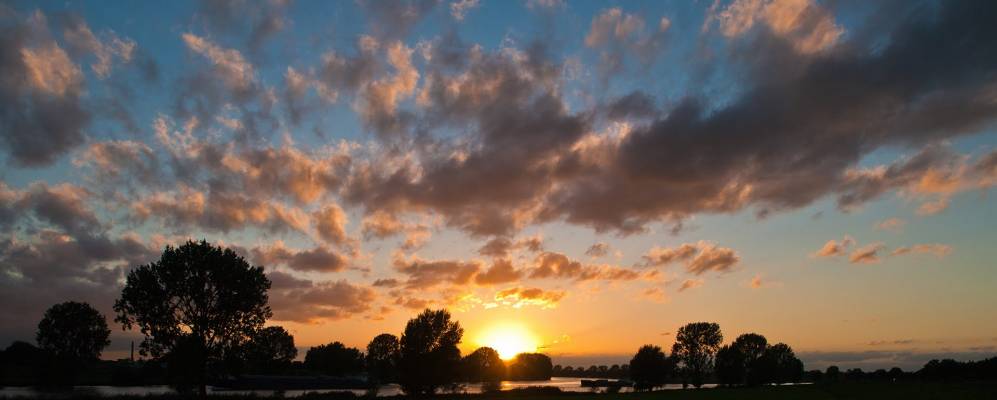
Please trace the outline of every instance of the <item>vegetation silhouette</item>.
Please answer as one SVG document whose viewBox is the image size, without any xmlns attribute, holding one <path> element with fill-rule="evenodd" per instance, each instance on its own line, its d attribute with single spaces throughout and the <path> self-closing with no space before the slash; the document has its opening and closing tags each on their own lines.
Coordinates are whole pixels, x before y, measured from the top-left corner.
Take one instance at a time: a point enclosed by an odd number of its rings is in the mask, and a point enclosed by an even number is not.
<svg viewBox="0 0 997 400">
<path fill-rule="evenodd" d="M 452 320 L 449 312 L 445 310 L 426 310 L 408 322 L 400 339 L 400 354 L 398 366 L 399 375 L 398 379 L 403 391 L 408 394 L 423 395 L 433 394 L 439 388 L 452 386 L 459 380 L 461 359 L 458 345 L 462 340 L 463 329 L 457 321 Z"/>
<path fill-rule="evenodd" d="M 45 313 L 38 325 L 36 340 L 41 350 L 46 353 L 46 373 L 42 376 L 46 382 L 53 385 L 73 385 L 75 376 L 75 372 L 98 360 L 102 351 L 110 344 L 109 337 L 110 333 L 105 317 L 87 303 L 83 302 L 68 301 L 51 306 Z"/>
<path fill-rule="evenodd" d="M 329 344 L 312 347 L 307 351 L 304 362 L 304 365 L 311 370 L 318 371 L 331 376 L 346 376 L 357 375 L 363 372 L 365 367 L 365 358 L 363 353 L 359 349 L 348 347 L 338 341 Z"/>
<path fill-rule="evenodd" d="M 496 389 L 497 383 L 507 378 L 507 367 L 497 351 L 489 347 L 480 347 L 468 355 L 463 358 L 462 363 L 463 377 L 466 382 L 481 382 L 487 384 L 487 389 Z"/>
<path fill-rule="evenodd" d="M 464 331 L 447 310 L 425 310 L 407 322 L 401 337 L 386 333 L 374 337 L 363 352 L 337 341 L 310 348 L 300 363 L 293 336 L 280 326 L 263 326 L 270 314 L 267 294 L 270 284 L 261 267 L 253 267 L 229 249 L 214 246 L 203 240 L 166 248 L 158 261 L 130 270 L 120 298 L 115 302 L 116 319 L 126 329 L 137 328 L 145 335 L 139 351 L 149 359 L 137 360 L 101 361 L 100 354 L 110 344 L 106 318 L 88 304 L 70 301 L 54 305 L 46 311 L 38 325 L 37 345 L 16 341 L 0 353 L 0 384 L 53 386 L 75 384 L 171 384 L 182 394 L 198 389 L 203 396 L 209 383 L 232 388 L 374 388 L 385 383 L 398 383 L 407 395 L 424 396 L 459 387 L 459 382 L 481 382 L 484 391 L 500 389 L 502 380 L 549 380 L 553 375 L 619 379 L 606 385 L 609 389 L 632 385 L 635 391 L 651 390 L 676 381 L 698 387 L 709 381 L 726 386 L 754 386 L 805 381 L 827 384 L 842 382 L 997 382 L 997 357 L 978 361 L 932 360 L 914 373 L 895 368 L 866 372 L 854 367 L 844 372 L 836 366 L 804 372 L 804 365 L 787 343 L 770 344 L 762 334 L 744 333 L 728 344 L 723 344 L 723 335 L 717 323 L 697 322 L 684 325 L 677 332 L 670 357 L 656 344 L 642 345 L 627 365 L 572 367 L 553 366 L 549 355 L 524 352 L 506 363 L 493 348 L 481 347 L 463 357 L 458 347 Z"/>
<path fill-rule="evenodd" d="M 167 246 L 159 260 L 136 268 L 129 272 L 120 298 L 115 302 L 116 319 L 126 330 L 137 326 L 144 336 L 140 349 L 141 354 L 158 357 L 169 354 L 171 377 L 178 379 L 178 387 L 197 386 L 202 395 L 206 394 L 209 364 L 219 365 L 230 353 L 238 350 L 265 322 L 271 315 L 267 294 L 270 284 L 261 267 L 250 266 L 245 259 L 229 249 L 214 246 L 203 240 L 199 242 L 188 241 L 179 247 Z"/>
<path fill-rule="evenodd" d="M 672 348 L 672 355 L 678 363 L 683 380 L 683 385 L 691 384 L 695 387 L 701 387 L 706 376 L 712 372 L 713 360 L 716 353 L 721 345 L 723 338 L 719 325 L 715 323 L 704 322 L 688 323 L 676 332 L 676 338 Z"/>
<path fill-rule="evenodd" d="M 397 375 L 397 368 L 400 356 L 400 342 L 396 335 L 384 333 L 377 336 L 367 345 L 366 364 L 368 380 L 375 389 L 378 384 L 395 381 Z"/>
<path fill-rule="evenodd" d="M 629 362 L 629 374 L 634 383 L 634 387 L 635 391 L 645 391 L 652 390 L 657 387 L 663 386 L 674 372 L 674 367 L 673 360 L 669 359 L 659 346 L 651 345 L 644 345 L 637 352 Z"/>
<path fill-rule="evenodd" d="M 552 361 L 549 356 L 538 353 L 520 353 L 510 363 L 508 367 L 508 377 L 512 380 L 549 380 L 552 375 L 553 366 Z"/>
</svg>

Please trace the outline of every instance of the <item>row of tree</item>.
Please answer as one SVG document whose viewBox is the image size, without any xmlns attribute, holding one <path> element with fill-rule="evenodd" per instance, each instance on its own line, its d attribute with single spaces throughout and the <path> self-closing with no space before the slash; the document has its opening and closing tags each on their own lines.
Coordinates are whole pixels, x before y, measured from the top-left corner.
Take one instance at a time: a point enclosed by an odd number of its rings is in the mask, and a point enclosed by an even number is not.
<svg viewBox="0 0 997 400">
<path fill-rule="evenodd" d="M 642 346 L 630 361 L 629 372 L 637 390 L 648 390 L 661 386 L 670 381 L 679 381 L 684 385 L 699 387 L 709 378 L 715 377 L 717 382 L 724 385 L 754 385 L 774 383 L 799 382 L 803 377 L 803 364 L 788 345 L 781 343 L 769 345 L 765 336 L 753 333 L 743 334 L 728 345 L 723 345 L 723 336 L 718 323 L 698 322 L 685 325 L 678 330 L 670 357 L 664 353 L 660 347 L 653 345 Z"/>
</svg>

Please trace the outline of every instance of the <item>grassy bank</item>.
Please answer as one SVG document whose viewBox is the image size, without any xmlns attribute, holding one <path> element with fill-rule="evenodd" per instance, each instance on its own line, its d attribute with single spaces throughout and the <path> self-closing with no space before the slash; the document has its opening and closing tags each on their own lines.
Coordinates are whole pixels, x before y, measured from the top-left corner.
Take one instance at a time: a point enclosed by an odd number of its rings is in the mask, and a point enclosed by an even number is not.
<svg viewBox="0 0 997 400">
<path fill-rule="evenodd" d="M 731 399 L 746 400 L 763 399 L 767 400 L 796 399 L 818 400 L 827 399 L 909 399 L 914 400 L 927 399 L 997 399 L 997 383 L 934 383 L 905 382 L 901 383 L 841 383 L 772 387 L 671 390 L 644 393 L 612 394 L 557 392 L 556 391 L 527 389 L 504 392 L 468 395 L 437 395 L 433 400 L 548 400 L 552 399 L 571 400 L 724 400 Z M 295 398 L 305 400 L 347 400 L 364 398 L 347 393 L 309 394 Z M 151 395 L 147 396 L 115 396 L 114 400 L 171 400 L 188 398 L 180 395 Z M 265 399 L 271 397 L 235 395 L 216 395 L 211 397 L 229 400 L 252 399 Z M 101 397 L 78 397 L 78 399 L 106 399 Z M 407 399 L 403 395 L 389 399 Z"/>
</svg>

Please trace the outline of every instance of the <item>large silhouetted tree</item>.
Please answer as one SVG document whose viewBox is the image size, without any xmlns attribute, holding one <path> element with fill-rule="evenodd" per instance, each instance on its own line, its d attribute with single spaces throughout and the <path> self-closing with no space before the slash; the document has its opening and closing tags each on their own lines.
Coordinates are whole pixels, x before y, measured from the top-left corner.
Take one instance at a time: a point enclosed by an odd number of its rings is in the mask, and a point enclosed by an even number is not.
<svg viewBox="0 0 997 400">
<path fill-rule="evenodd" d="M 489 347 L 481 347 L 463 358 L 462 362 L 463 366 L 462 368 L 465 379 L 470 382 L 483 382 L 490 383 L 499 382 L 505 378 L 507 372 L 505 363 L 500 357 L 497 351 Z"/>
<path fill-rule="evenodd" d="M 802 363 L 795 355 L 791 347 L 783 343 L 779 343 L 774 345 L 767 347 L 764 353 L 756 362 L 754 367 L 760 375 L 760 383 L 777 383 L 798 382 L 802 377 L 804 368 Z"/>
<path fill-rule="evenodd" d="M 549 380 L 552 374 L 553 368 L 552 360 L 548 356 L 538 353 L 522 353 L 517 355 L 510 363 L 508 367 L 508 375 L 511 380 Z"/>
<path fill-rule="evenodd" d="M 397 365 L 400 354 L 400 346 L 398 338 L 394 335 L 385 333 L 377 336 L 367 345 L 366 364 L 368 375 L 368 379 L 374 384 L 389 382 L 395 379 L 397 374 Z"/>
<path fill-rule="evenodd" d="M 36 335 L 36 340 L 40 348 L 48 351 L 61 360 L 84 361 L 93 361 L 98 359 L 103 349 L 110 344 L 109 337 L 110 333 L 104 316 L 87 303 L 69 301 L 52 306 L 46 311 L 43 318 L 39 323 Z"/>
<path fill-rule="evenodd" d="M 759 359 L 763 356 L 768 346 L 767 339 L 762 335 L 753 333 L 741 334 L 731 345 L 731 348 L 739 354 L 742 362 L 742 379 L 746 381 L 748 385 L 755 385 L 763 382 L 762 378 L 759 374 L 756 367 Z M 741 381 L 737 383 L 745 383 Z"/>
<path fill-rule="evenodd" d="M 250 371 L 258 373 L 274 373 L 288 368 L 297 355 L 297 350 L 294 343 L 294 338 L 281 326 L 271 326 L 259 330 L 253 333 L 247 342 L 242 348 L 242 357 L 245 361 Z"/>
<path fill-rule="evenodd" d="M 445 310 L 426 310 L 408 322 L 400 341 L 399 382 L 406 393 L 427 395 L 435 392 L 437 388 L 453 384 L 459 378 L 460 352 L 457 346 L 461 341 L 463 330 L 458 322 L 451 320 L 450 314 Z"/>
<path fill-rule="evenodd" d="M 677 331 L 676 340 L 672 349 L 672 356 L 682 364 L 682 371 L 689 383 L 696 387 L 700 387 L 706 375 L 710 373 L 713 363 L 713 359 L 723 340 L 719 324 L 706 322 L 688 323 Z"/>
<path fill-rule="evenodd" d="M 736 348 L 730 345 L 723 345 L 717 352 L 715 358 L 715 373 L 720 384 L 727 385 L 737 385 L 743 383 L 746 373 L 744 355 Z"/>
<path fill-rule="evenodd" d="M 261 267 L 253 267 L 231 250 L 213 246 L 205 241 L 197 242 L 189 241 L 178 247 L 167 246 L 159 261 L 137 267 L 129 272 L 121 296 L 115 303 L 116 319 L 127 329 L 138 327 L 145 336 L 140 348 L 140 353 L 157 357 L 178 351 L 171 359 L 178 369 L 183 362 L 182 375 L 188 377 L 197 376 L 201 392 L 205 393 L 205 381 L 208 362 L 224 357 L 227 353 L 235 350 L 260 328 L 271 314 L 267 294 L 270 284 Z"/>
<path fill-rule="evenodd" d="M 630 377 L 635 383 L 635 390 L 639 391 L 650 390 L 656 387 L 664 385 L 672 371 L 672 367 L 671 362 L 659 346 L 649 345 L 643 345 L 630 361 L 629 366 Z"/>
<path fill-rule="evenodd" d="M 356 375 L 360 373 L 364 370 L 365 360 L 363 353 L 358 349 L 346 346 L 339 341 L 328 344 L 312 347 L 306 353 L 304 361 L 304 365 L 311 370 L 318 371 L 333 376 L 339 376 Z"/>
</svg>

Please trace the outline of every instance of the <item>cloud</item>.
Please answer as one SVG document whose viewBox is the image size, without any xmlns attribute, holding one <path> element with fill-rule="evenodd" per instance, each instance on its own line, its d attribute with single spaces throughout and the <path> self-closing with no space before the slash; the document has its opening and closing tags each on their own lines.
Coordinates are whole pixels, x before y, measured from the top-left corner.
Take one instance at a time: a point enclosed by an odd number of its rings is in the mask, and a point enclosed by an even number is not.
<svg viewBox="0 0 997 400">
<path fill-rule="evenodd" d="M 712 242 L 700 241 L 695 243 L 686 243 L 674 248 L 663 248 L 655 246 L 643 256 L 643 265 L 651 267 L 661 266 L 676 262 L 683 262 L 687 272 L 699 275 L 709 271 L 728 272 L 740 261 L 739 255 L 732 249 L 718 246 Z"/>
<path fill-rule="evenodd" d="M 137 223 L 153 219 L 162 221 L 165 225 L 180 229 L 191 227 L 198 227 L 213 231 L 226 233 L 231 231 L 252 228 L 274 233 L 298 232 L 304 235 L 308 234 L 308 216 L 299 208 L 288 206 L 278 202 L 270 202 L 242 195 L 211 191 L 206 194 L 185 186 L 180 186 L 177 191 L 156 192 L 134 201 L 131 205 L 131 216 Z"/>
<path fill-rule="evenodd" d="M 854 246 L 855 240 L 846 234 L 840 242 L 835 240 L 828 240 L 822 248 L 815 252 L 812 256 L 817 257 L 832 257 L 844 255 L 847 253 L 849 247 Z"/>
<path fill-rule="evenodd" d="M 599 242 L 595 243 L 588 248 L 585 253 L 588 256 L 595 258 L 600 258 L 605 256 L 610 252 L 610 247 L 607 243 Z"/>
<path fill-rule="evenodd" d="M 0 146 L 6 152 L 8 164 L 19 167 L 42 167 L 54 163 L 57 158 L 85 142 L 85 131 L 91 120 L 91 114 L 84 103 L 84 75 L 62 47 L 51 37 L 45 15 L 37 11 L 25 17 L 6 9 L 0 15 L 3 26 L 0 41 L 0 75 L 8 78 L 0 80 L 0 130 L 4 132 L 0 139 Z"/>
<path fill-rule="evenodd" d="M 625 56 L 633 56 L 645 68 L 654 62 L 664 47 L 665 35 L 671 24 L 669 18 L 663 17 L 646 32 L 644 19 L 639 15 L 625 13 L 619 8 L 610 8 L 603 11 L 593 18 L 589 31 L 583 41 L 587 47 L 600 50 L 600 63 L 598 68 L 605 79 L 624 70 Z"/>
<path fill-rule="evenodd" d="M 495 261 L 490 268 L 475 275 L 474 280 L 478 285 L 493 285 L 518 281 L 524 275 L 522 271 L 515 268 L 509 260 L 501 259 Z"/>
<path fill-rule="evenodd" d="M 398 257 L 393 262 L 396 271 L 406 276 L 405 287 L 412 289 L 427 289 L 443 284 L 463 285 L 468 284 L 481 269 L 481 264 L 476 261 L 441 260 L 437 261 L 422 260 L 416 257 L 409 259 Z"/>
<path fill-rule="evenodd" d="M 337 204 L 329 204 L 316 212 L 312 213 L 312 217 L 315 222 L 314 224 L 320 238 L 331 244 L 344 244 L 349 240 L 345 228 L 347 218 L 343 210 Z"/>
<path fill-rule="evenodd" d="M 718 12 L 712 7 L 703 28 L 708 29 L 712 21 L 717 21 L 721 33 L 729 39 L 747 34 L 756 25 L 763 25 L 774 34 L 789 40 L 797 51 L 804 53 L 816 53 L 836 44 L 844 29 L 837 25 L 832 14 L 813 0 L 736 0 Z"/>
<path fill-rule="evenodd" d="M 650 301 L 657 303 L 664 303 L 670 300 L 665 291 L 660 287 L 652 287 L 646 289 L 641 293 L 641 297 Z"/>
<path fill-rule="evenodd" d="M 78 17 L 70 17 L 68 25 L 63 32 L 63 36 L 71 51 L 81 54 L 88 53 L 94 55 L 95 61 L 91 64 L 91 68 L 98 78 L 106 79 L 109 75 L 116 58 L 121 63 L 129 63 L 133 59 L 137 46 L 133 40 L 126 38 L 122 39 L 112 31 L 108 31 L 103 34 L 105 40 L 100 40 L 91 30 L 84 20 Z"/>
<path fill-rule="evenodd" d="M 410 30 L 428 15 L 440 1 L 436 0 L 402 0 L 397 2 L 387 3 L 380 1 L 364 1 L 360 2 L 361 7 L 365 10 L 369 17 L 369 26 L 376 36 L 383 38 L 396 39 L 402 39 L 408 34 Z"/>
<path fill-rule="evenodd" d="M 872 243 L 856 249 L 852 251 L 848 258 L 850 263 L 856 264 L 859 263 L 867 264 L 878 263 L 880 260 L 879 253 L 885 246 L 884 244 L 876 242 L 878 243 Z"/>
<path fill-rule="evenodd" d="M 270 296 L 270 304 L 273 310 L 273 320 L 280 321 L 289 321 L 307 323 L 319 323 L 326 320 L 341 320 L 370 310 L 377 297 L 373 289 L 352 284 L 345 280 L 314 282 L 306 287 L 286 290 L 272 290 Z"/>
<path fill-rule="evenodd" d="M 542 309 L 546 309 L 555 308 L 558 304 L 567 294 L 563 291 L 548 291 L 538 288 L 512 288 L 503 290 L 497 292 L 494 297 L 494 302 L 515 308 L 521 308 L 525 306 L 536 306 Z"/>
<path fill-rule="evenodd" d="M 768 279 L 764 279 L 761 274 L 756 274 L 751 280 L 746 283 L 746 286 L 752 289 L 758 289 L 778 287 L 782 287 L 782 282 L 774 281 Z"/>
<path fill-rule="evenodd" d="M 899 231 L 903 230 L 904 226 L 906 225 L 906 221 L 900 218 L 893 217 L 879 222 L 875 224 L 876 229 L 880 230 L 895 231 Z"/>
<path fill-rule="evenodd" d="M 479 7 L 479 0 L 458 0 L 450 3 L 450 12 L 454 19 L 458 21 L 462 21 L 466 15 L 470 10 Z"/>
<path fill-rule="evenodd" d="M 700 279 L 685 279 L 682 283 L 678 290 L 680 292 L 690 289 L 701 287 L 705 282 Z"/>
<path fill-rule="evenodd" d="M 898 247 L 891 252 L 891 256 L 910 254 L 929 254 L 934 255 L 939 258 L 943 258 L 952 252 L 952 247 L 948 245 L 935 243 L 927 243 L 925 244 L 917 244 L 907 247 Z"/>
<path fill-rule="evenodd" d="M 236 92 L 245 92 L 250 90 L 255 84 L 256 77 L 254 68 L 237 50 L 223 48 L 202 37 L 189 33 L 183 33 L 181 37 L 188 48 L 206 58 L 212 63 L 216 76 L 230 89 Z"/>
<path fill-rule="evenodd" d="M 526 249 L 532 252 L 539 252 L 543 250 L 542 245 L 543 239 L 538 236 L 522 238 L 514 241 L 505 237 L 496 237 L 491 239 L 478 249 L 478 253 L 484 256 L 497 257 L 501 258 L 507 256 L 510 251 L 521 249 Z"/>
<path fill-rule="evenodd" d="M 344 270 L 350 262 L 345 256 L 325 247 L 319 246 L 306 250 L 296 250 L 286 247 L 283 242 L 279 240 L 268 246 L 259 246 L 252 249 L 250 253 L 255 264 L 270 265 L 281 264 L 295 270 L 305 272 L 338 272 Z"/>
<path fill-rule="evenodd" d="M 553 252 L 542 252 L 535 259 L 534 266 L 529 274 L 529 278 L 540 279 L 548 279 L 553 278 L 580 281 L 597 280 L 605 280 L 609 281 L 618 280 L 626 281 L 633 280 L 653 280 L 657 278 L 658 272 L 653 270 L 642 271 L 609 265 L 586 265 L 569 258 L 564 254 Z"/>
</svg>

